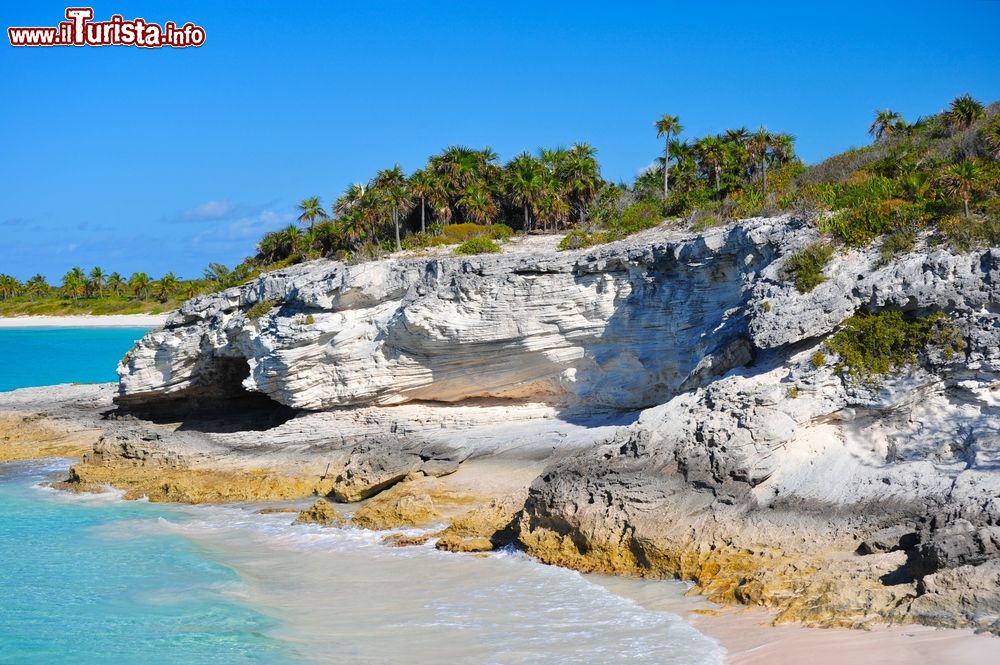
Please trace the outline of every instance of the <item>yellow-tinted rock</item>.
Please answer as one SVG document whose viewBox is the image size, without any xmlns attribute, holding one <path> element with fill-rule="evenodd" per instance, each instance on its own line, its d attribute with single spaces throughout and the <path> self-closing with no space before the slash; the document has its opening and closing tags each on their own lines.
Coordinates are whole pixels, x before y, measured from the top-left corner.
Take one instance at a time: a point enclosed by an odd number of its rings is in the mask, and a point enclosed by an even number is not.
<svg viewBox="0 0 1000 665">
<path fill-rule="evenodd" d="M 36 417 L 17 414 L 0 416 L 0 462 L 6 462 L 53 457 L 71 457 L 78 458 L 91 450 L 98 437 L 98 433 L 85 431 L 69 433 L 61 432 L 46 426 Z"/>
<path fill-rule="evenodd" d="M 250 471 L 229 471 L 160 466 L 115 466 L 84 463 L 74 465 L 67 480 L 53 485 L 59 489 L 90 492 L 99 491 L 108 486 L 124 490 L 126 499 L 148 498 L 150 502 L 214 503 L 237 502 L 252 502 L 300 499 L 328 491 L 328 485 L 315 476 L 292 476 L 258 470 Z"/>
<path fill-rule="evenodd" d="M 316 524 L 324 526 L 339 526 L 346 523 L 346 519 L 338 513 L 334 506 L 328 501 L 324 499 L 319 499 L 309 508 L 299 512 L 298 516 L 294 522 L 296 524 Z"/>
<path fill-rule="evenodd" d="M 488 504 L 473 509 L 455 518 L 448 527 L 436 534 L 440 538 L 436 544 L 438 549 L 456 552 L 477 552 L 493 550 L 496 545 L 512 541 L 513 534 L 505 538 L 503 534 L 511 524 L 523 504 L 523 499 L 510 496 L 493 499 Z"/>
</svg>

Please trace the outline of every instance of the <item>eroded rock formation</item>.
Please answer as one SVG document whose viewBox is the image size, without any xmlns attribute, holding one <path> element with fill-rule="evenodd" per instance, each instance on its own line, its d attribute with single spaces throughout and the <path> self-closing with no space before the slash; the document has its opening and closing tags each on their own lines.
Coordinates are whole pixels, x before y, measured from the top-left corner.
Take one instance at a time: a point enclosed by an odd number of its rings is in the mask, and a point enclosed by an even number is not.
<svg viewBox="0 0 1000 665">
<path fill-rule="evenodd" d="M 806 295 L 783 279 L 782 265 L 789 253 L 815 239 L 813 227 L 783 217 L 752 220 L 693 236 L 673 236 L 662 228 L 607 246 L 572 252 L 510 252 L 501 256 L 408 258 L 355 265 L 321 261 L 267 274 L 241 287 L 188 301 L 163 329 L 145 336 L 120 369 L 119 405 L 127 412 L 228 403 L 263 409 L 279 424 L 252 436 L 224 428 L 207 437 L 216 448 L 251 452 L 289 450 L 322 464 L 334 498 L 354 501 L 393 487 L 373 508 L 408 501 L 437 516 L 439 504 L 406 485 L 423 482 L 464 497 L 489 495 L 482 476 L 463 479 L 463 470 L 496 457 L 531 485 L 520 511 L 496 511 L 496 527 L 544 560 L 588 570 L 691 578 L 712 598 L 770 605 L 784 618 L 822 625 L 864 625 L 885 619 L 1000 629 L 1000 249 L 960 253 L 923 246 L 881 268 L 874 249 L 841 252 L 825 270 L 826 280 Z M 824 343 L 851 314 L 887 309 L 914 316 L 941 312 L 957 341 L 955 354 L 925 348 L 913 366 L 877 385 L 846 379 Z M 504 541 L 478 529 L 453 548 L 481 548 Z M 492 496 L 524 497 L 506 485 L 492 489 Z M 825 364 L 812 359 L 820 349 L 830 356 Z"/>
</svg>

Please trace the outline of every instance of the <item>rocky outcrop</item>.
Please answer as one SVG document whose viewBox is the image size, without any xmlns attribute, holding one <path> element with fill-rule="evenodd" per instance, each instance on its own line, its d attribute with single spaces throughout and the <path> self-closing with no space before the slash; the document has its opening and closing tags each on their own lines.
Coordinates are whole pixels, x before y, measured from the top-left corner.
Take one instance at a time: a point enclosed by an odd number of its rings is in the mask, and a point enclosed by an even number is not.
<svg viewBox="0 0 1000 665">
<path fill-rule="evenodd" d="M 453 513 L 453 528 L 437 534 L 444 549 L 477 550 L 514 539 L 544 561 L 605 572 L 689 578 L 712 599 L 766 605 L 780 618 L 820 625 L 864 626 L 879 621 L 915 621 L 999 631 L 1000 460 L 1000 249 L 960 253 L 925 245 L 878 268 L 874 248 L 840 251 L 825 271 L 825 281 L 804 295 L 783 278 L 785 257 L 816 238 L 813 226 L 785 217 L 751 220 L 693 236 L 657 229 L 611 245 L 573 252 L 510 252 L 498 256 L 407 258 L 357 265 L 320 261 L 264 275 L 241 287 L 189 301 L 162 329 L 144 337 L 120 369 L 118 403 L 125 414 L 193 406 L 271 414 L 266 433 L 217 433 L 207 437 L 216 448 L 271 455 L 280 449 L 323 462 L 332 496 L 345 502 L 374 497 L 353 516 L 356 524 L 376 528 L 435 523 Z M 914 316 L 943 312 L 954 348 L 922 350 L 915 365 L 878 383 L 846 379 L 825 341 L 855 312 L 887 309 Z M 492 458 L 508 459 L 510 469 L 531 470 L 527 499 L 489 504 L 490 498 L 524 496 L 511 486 L 471 490 L 462 470 Z"/>
<path fill-rule="evenodd" d="M 271 273 L 238 288 L 188 301 L 163 329 L 145 336 L 120 369 L 120 404 L 133 406 L 167 398 L 234 396 L 244 389 L 297 409 L 315 410 L 355 405 L 391 405 L 417 400 L 452 402 L 479 397 L 538 400 L 629 409 L 651 406 L 752 359 L 743 307 L 755 277 L 798 235 L 785 219 L 733 227 L 675 241 L 661 235 L 577 252 L 377 261 L 360 265 L 323 261 Z"/>
</svg>

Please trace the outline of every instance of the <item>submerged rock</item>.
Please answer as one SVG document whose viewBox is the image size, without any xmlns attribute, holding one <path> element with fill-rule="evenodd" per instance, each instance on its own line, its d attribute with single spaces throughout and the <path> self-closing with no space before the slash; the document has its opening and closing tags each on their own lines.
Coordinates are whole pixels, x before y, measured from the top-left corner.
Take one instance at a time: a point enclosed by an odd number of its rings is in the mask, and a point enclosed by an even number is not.
<svg viewBox="0 0 1000 665">
<path fill-rule="evenodd" d="M 347 523 L 347 519 L 338 513 L 335 507 L 328 501 L 324 499 L 318 499 L 310 508 L 300 511 L 295 519 L 294 524 L 315 524 L 323 526 L 341 526 Z"/>
</svg>

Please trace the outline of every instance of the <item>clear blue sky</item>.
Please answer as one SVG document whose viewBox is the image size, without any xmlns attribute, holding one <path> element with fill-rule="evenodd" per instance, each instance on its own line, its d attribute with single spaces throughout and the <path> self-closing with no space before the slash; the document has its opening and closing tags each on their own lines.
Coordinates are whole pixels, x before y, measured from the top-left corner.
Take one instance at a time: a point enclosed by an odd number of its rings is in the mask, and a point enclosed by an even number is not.
<svg viewBox="0 0 1000 665">
<path fill-rule="evenodd" d="M 988 0 L 881 3 L 739 3 L 475 2 L 117 2 L 94 4 L 97 20 L 117 13 L 158 23 L 191 21 L 205 27 L 208 41 L 199 49 L 76 48 L 20 49 L 0 45 L 0 270 L 23 279 L 38 271 L 55 280 L 73 266 L 196 276 L 210 260 L 233 264 L 250 253 L 263 232 L 289 223 L 296 200 L 318 194 L 326 205 L 349 184 L 397 162 L 410 171 L 447 144 L 490 145 L 504 160 L 522 150 L 587 141 L 597 148 L 605 178 L 630 180 L 661 149 L 652 122 L 665 111 L 680 116 L 688 137 L 759 123 L 796 135 L 798 151 L 808 163 L 868 140 L 865 133 L 875 108 L 891 107 L 910 119 L 941 110 L 953 96 L 968 92 L 985 102 L 1000 99 L 1000 2 Z M 0 1 L 1 26 L 54 25 L 62 18 L 66 3 Z"/>
</svg>

